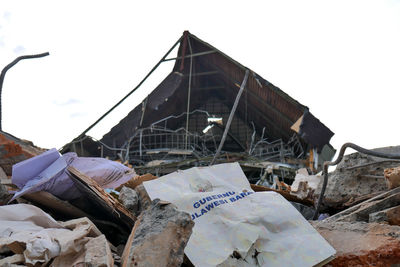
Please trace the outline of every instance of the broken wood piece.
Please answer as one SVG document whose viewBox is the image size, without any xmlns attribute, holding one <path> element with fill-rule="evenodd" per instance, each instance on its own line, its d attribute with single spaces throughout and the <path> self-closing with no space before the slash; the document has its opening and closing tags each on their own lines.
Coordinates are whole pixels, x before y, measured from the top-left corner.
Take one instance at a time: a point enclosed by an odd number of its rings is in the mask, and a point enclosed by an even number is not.
<svg viewBox="0 0 400 267">
<path fill-rule="evenodd" d="M 114 221 L 119 224 L 123 224 L 130 229 L 133 227 L 136 217 L 130 212 L 117 200 L 101 188 L 94 180 L 78 171 L 78 170 L 71 166 L 67 168 L 67 170 L 69 175 L 83 195 L 86 195 L 102 212 L 104 216 L 109 217 Z"/>
<path fill-rule="evenodd" d="M 143 182 L 153 180 L 159 178 L 149 173 L 146 174 L 142 175 L 133 177 L 133 178 L 124 184 L 123 184 L 115 189 L 116 191 L 120 191 L 121 190 L 123 186 L 128 187 L 132 189 L 135 189 L 139 184 L 140 186 Z"/>
<path fill-rule="evenodd" d="M 310 206 L 311 206 L 315 203 L 312 200 L 308 199 L 301 199 L 296 196 L 292 195 L 288 192 L 271 189 L 271 188 L 264 186 L 252 184 L 250 184 L 252 189 L 256 192 L 271 191 L 281 194 L 286 200 L 299 203 Z"/>
<path fill-rule="evenodd" d="M 48 192 L 44 191 L 41 191 L 33 193 L 23 195 L 23 198 L 29 201 L 46 211 L 54 212 L 60 215 L 64 218 L 68 219 L 86 217 L 90 217 L 89 215 L 73 205 L 66 201 L 61 200 L 55 196 Z"/>
<path fill-rule="evenodd" d="M 152 202 L 150 207 L 141 214 L 135 224 L 130 235 L 122 256 L 122 267 L 135 266 L 153 266 L 157 267 L 178 266 L 182 264 L 184 256 L 184 250 L 191 234 L 194 223 L 191 219 L 188 213 L 177 210 L 175 206 L 171 204 L 166 204 L 157 199 Z"/>
</svg>

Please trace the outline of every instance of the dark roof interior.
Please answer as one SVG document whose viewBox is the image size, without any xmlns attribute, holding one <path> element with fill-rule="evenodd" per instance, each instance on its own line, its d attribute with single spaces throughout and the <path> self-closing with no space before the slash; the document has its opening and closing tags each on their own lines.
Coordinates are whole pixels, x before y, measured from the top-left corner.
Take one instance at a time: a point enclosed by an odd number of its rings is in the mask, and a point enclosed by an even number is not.
<svg viewBox="0 0 400 267">
<path fill-rule="evenodd" d="M 189 81 L 191 77 L 190 111 L 205 107 L 209 101 L 225 107 L 230 111 L 243 79 L 247 68 L 207 43 L 186 31 L 181 39 L 176 62 L 172 71 L 148 97 L 143 103 L 137 106 L 123 119 L 107 133 L 103 137 L 101 141 L 110 146 L 121 147 L 134 133 L 139 128 L 148 127 L 154 122 L 171 115 L 178 115 L 187 111 Z M 295 100 L 278 88 L 254 72 L 250 70 L 249 78 L 235 114 L 238 121 L 247 125 L 252 130 L 253 125 L 259 135 L 265 126 L 266 135 L 273 140 L 278 139 L 287 140 L 294 134 L 290 127 L 308 108 Z M 184 118 L 168 124 L 169 129 L 176 129 L 185 125 Z M 215 109 L 212 114 L 226 118 L 228 114 L 216 114 Z M 190 68 L 193 72 L 190 78 Z M 198 129 L 204 128 L 201 124 Z M 244 143 L 248 140 L 240 140 Z"/>
</svg>

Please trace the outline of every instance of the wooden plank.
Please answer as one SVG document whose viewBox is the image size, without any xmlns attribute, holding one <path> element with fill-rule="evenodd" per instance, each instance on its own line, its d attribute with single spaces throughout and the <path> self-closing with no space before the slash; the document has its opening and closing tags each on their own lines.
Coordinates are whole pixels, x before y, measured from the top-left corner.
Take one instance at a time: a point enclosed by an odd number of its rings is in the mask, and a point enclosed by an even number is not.
<svg viewBox="0 0 400 267">
<path fill-rule="evenodd" d="M 109 217 L 118 224 L 123 224 L 130 229 L 133 227 L 136 217 L 130 212 L 117 200 L 109 194 L 102 188 L 98 185 L 96 181 L 78 171 L 78 170 L 71 166 L 67 168 L 67 172 L 71 178 L 75 183 L 79 190 L 93 202 L 100 209 L 102 214 Z"/>
<path fill-rule="evenodd" d="M 66 218 L 75 218 L 86 217 L 91 218 L 88 214 L 66 201 L 61 200 L 55 196 L 48 192 L 42 191 L 23 195 L 23 198 L 33 203 L 43 209 L 52 211 L 62 215 Z"/>
</svg>

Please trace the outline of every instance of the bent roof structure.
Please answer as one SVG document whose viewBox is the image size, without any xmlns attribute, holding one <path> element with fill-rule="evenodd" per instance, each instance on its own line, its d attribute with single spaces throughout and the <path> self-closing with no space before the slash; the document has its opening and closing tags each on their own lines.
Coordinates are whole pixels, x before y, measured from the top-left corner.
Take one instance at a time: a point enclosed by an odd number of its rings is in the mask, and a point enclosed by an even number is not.
<svg viewBox="0 0 400 267">
<path fill-rule="evenodd" d="M 158 121 L 169 116 L 177 116 L 188 111 L 190 115 L 168 120 L 167 128 L 172 129 L 185 128 L 191 132 L 201 133 L 208 123 L 207 116 L 223 117 L 223 128 L 228 117 L 246 72 L 247 68 L 214 47 L 185 30 L 179 41 L 178 57 L 162 61 L 175 60 L 175 64 L 171 72 L 148 96 L 143 102 L 136 107 L 104 136 L 100 141 L 110 147 L 123 147 L 138 129 L 149 127 Z M 230 131 L 231 143 L 240 144 L 236 147 L 227 140 L 227 149 L 231 148 L 236 151 L 245 150 L 248 146 L 253 133 L 259 136 L 267 137 L 270 141 L 280 139 L 287 142 L 294 132 L 290 127 L 302 116 L 308 112 L 308 108 L 300 103 L 250 69 L 250 74 L 239 102 Z M 324 139 L 329 140 L 334 134 L 324 125 L 318 121 L 312 126 L 325 130 L 316 132 L 330 135 Z M 206 111 L 209 115 L 194 114 L 196 110 Z"/>
</svg>

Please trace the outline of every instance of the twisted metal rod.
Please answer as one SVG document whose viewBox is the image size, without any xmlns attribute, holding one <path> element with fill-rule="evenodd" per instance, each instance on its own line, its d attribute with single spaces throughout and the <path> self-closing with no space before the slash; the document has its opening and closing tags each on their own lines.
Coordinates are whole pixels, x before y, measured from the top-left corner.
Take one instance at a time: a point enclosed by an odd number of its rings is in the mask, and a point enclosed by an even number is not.
<svg viewBox="0 0 400 267">
<path fill-rule="evenodd" d="M 10 63 L 4 67 L 0 74 L 0 130 L 2 130 L 2 108 L 1 104 L 2 100 L 1 96 L 2 94 L 2 89 L 5 76 L 8 70 L 10 69 L 20 61 L 25 59 L 29 59 L 38 58 L 44 57 L 49 55 L 49 52 L 45 52 L 45 53 L 30 55 L 26 55 L 20 56 L 15 59 Z"/>
<path fill-rule="evenodd" d="M 361 153 L 373 156 L 382 158 L 395 159 L 400 159 L 400 154 L 392 154 L 384 153 L 366 149 L 352 143 L 345 143 L 341 148 L 337 158 L 335 161 L 328 161 L 324 162 L 323 171 L 324 179 L 320 195 L 319 196 L 315 211 L 313 217 L 315 221 L 318 217 L 319 210 L 324 196 L 328 181 L 328 167 L 330 166 L 334 166 L 341 162 L 343 158 L 346 148 L 351 148 Z"/>
</svg>

